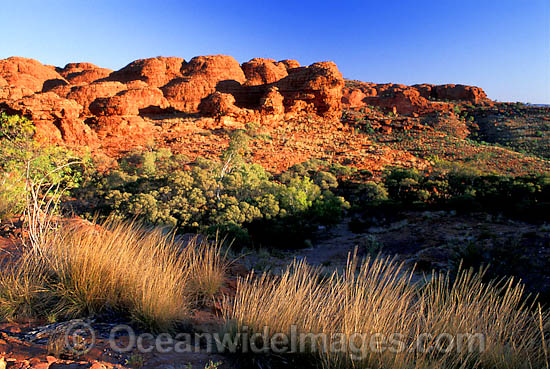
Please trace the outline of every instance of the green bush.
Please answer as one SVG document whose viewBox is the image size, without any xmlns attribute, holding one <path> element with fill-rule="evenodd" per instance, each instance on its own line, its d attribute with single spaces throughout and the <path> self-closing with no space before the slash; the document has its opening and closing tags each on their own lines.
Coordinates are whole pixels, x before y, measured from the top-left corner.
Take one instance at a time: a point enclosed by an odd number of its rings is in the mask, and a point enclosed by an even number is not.
<svg viewBox="0 0 550 369">
<path fill-rule="evenodd" d="M 414 169 L 390 168 L 384 178 L 384 185 L 388 192 L 388 199 L 401 203 L 404 208 L 432 205 L 466 211 L 480 211 L 504 213 L 509 216 L 522 218 L 527 220 L 541 222 L 547 220 L 550 209 L 550 175 L 544 174 L 512 177 L 497 175 L 485 175 L 469 168 L 456 168 L 446 173 L 436 172 L 422 174 Z M 362 196 L 368 198 L 372 187 L 362 189 Z"/>
<path fill-rule="evenodd" d="M 244 245 L 274 243 L 260 235 L 261 231 L 268 232 L 267 228 L 278 229 L 286 235 L 307 238 L 313 229 L 297 219 L 302 218 L 313 224 L 329 224 L 338 221 L 348 205 L 344 199 L 332 192 L 339 184 L 333 173 L 318 170 L 325 163 L 312 161 L 295 166 L 281 175 L 273 176 L 258 164 L 249 163 L 247 142 L 249 138 L 243 131 L 234 131 L 229 146 L 222 154 L 219 161 L 212 161 L 201 158 L 191 162 L 166 150 L 151 151 L 130 154 L 119 161 L 119 167 L 104 175 L 97 174 L 89 178 L 85 186 L 74 194 L 88 204 L 88 216 L 93 217 L 96 210 L 103 216 L 110 215 L 117 219 L 138 218 L 155 225 L 170 225 L 182 232 L 204 232 L 210 234 L 218 232 L 236 238 L 240 246 Z M 290 228 L 302 228 L 294 233 Z M 299 240 L 294 244 L 304 243 Z"/>
<path fill-rule="evenodd" d="M 35 183 L 41 183 L 44 190 L 50 189 L 51 195 L 57 187 L 62 190 L 76 187 L 82 178 L 82 174 L 85 167 L 82 160 L 77 158 L 64 148 L 50 145 L 40 145 L 33 140 L 35 125 L 28 119 L 14 115 L 10 116 L 1 112 L 0 120 L 0 220 L 13 215 L 22 213 L 25 207 L 28 188 L 27 181 Z M 69 165 L 75 161 L 79 161 L 80 165 Z"/>
</svg>

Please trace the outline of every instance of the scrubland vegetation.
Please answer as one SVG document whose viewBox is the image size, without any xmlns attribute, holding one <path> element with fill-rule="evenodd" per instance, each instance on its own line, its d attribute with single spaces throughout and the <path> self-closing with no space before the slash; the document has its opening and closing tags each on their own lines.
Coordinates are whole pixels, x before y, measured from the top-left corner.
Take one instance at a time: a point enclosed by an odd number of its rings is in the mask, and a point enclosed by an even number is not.
<svg viewBox="0 0 550 369">
<path fill-rule="evenodd" d="M 196 307 L 218 297 L 227 275 L 226 243 L 196 240 L 183 242 L 179 234 L 189 232 L 226 236 L 235 251 L 244 246 L 297 248 L 307 246 L 307 240 L 319 225 L 331 226 L 346 215 L 399 209 L 451 209 L 464 212 L 483 211 L 542 222 L 550 211 L 550 176 L 541 174 L 521 177 L 487 175 L 461 166 L 424 173 L 414 169 L 392 168 L 380 176 L 321 161 L 308 161 L 275 176 L 248 160 L 247 132 L 235 131 L 230 144 L 217 161 L 198 158 L 192 162 L 163 148 L 134 153 L 121 158 L 115 167 L 99 174 L 90 160 L 77 157 L 64 149 L 36 147 L 31 138 L 33 129 L 28 120 L 2 115 L 1 151 L 0 216 L 3 220 L 27 210 L 27 219 L 33 218 L 41 232 L 31 227 L 23 254 L 10 259 L 0 270 L 0 320 L 38 316 L 52 321 L 113 313 L 124 315 L 151 331 L 176 331 Z M 549 368 L 548 345 L 550 318 L 547 309 L 525 294 L 523 286 L 512 279 L 487 281 L 482 271 L 460 270 L 456 275 L 434 274 L 414 283 L 411 272 L 386 258 L 361 260 L 352 255 L 345 270 L 327 274 L 302 262 L 293 264 L 281 276 L 253 274 L 239 281 L 234 298 L 226 296 L 222 308 L 225 333 L 261 332 L 265 325 L 274 332 L 288 333 L 294 325 L 299 332 L 352 335 L 356 333 L 404 336 L 404 350 L 375 352 L 369 346 L 360 346 L 361 359 L 356 359 L 348 349 L 338 353 L 321 351 L 314 340 L 303 355 L 260 355 L 256 362 L 275 366 L 290 362 L 327 368 Z M 420 334 L 484 334 L 485 349 L 467 352 L 418 350 L 414 340 Z M 63 219 L 65 198 L 73 198 L 73 209 L 93 222 Z M 29 192 L 37 182 L 42 193 Z M 57 205 L 40 210 L 47 203 Z"/>
</svg>

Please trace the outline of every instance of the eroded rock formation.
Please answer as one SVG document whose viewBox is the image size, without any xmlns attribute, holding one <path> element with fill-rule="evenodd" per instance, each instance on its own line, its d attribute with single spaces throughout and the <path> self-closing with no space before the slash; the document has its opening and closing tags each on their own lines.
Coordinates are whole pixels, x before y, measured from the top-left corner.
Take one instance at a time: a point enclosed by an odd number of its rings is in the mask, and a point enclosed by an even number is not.
<svg viewBox="0 0 550 369">
<path fill-rule="evenodd" d="M 396 113 L 406 115 L 417 114 L 421 115 L 436 112 L 450 111 L 455 103 L 490 104 L 491 102 L 480 87 L 449 84 L 445 85 L 438 85 L 424 84 L 409 86 L 398 84 L 378 84 L 355 81 L 347 81 L 346 86 L 343 90 L 343 96 L 342 101 L 345 107 L 356 108 L 374 106 L 391 111 L 395 109 Z"/>
<path fill-rule="evenodd" d="M 423 85 L 407 86 L 395 84 L 378 84 L 349 81 L 345 82 L 336 65 L 331 62 L 322 62 L 303 67 L 295 60 L 277 60 L 256 58 L 240 65 L 234 58 L 225 55 L 196 56 L 188 62 L 178 57 L 160 57 L 136 60 L 116 72 L 88 63 L 71 63 L 62 68 L 45 65 L 31 59 L 16 57 L 0 60 L 0 109 L 32 118 L 37 127 L 37 137 L 45 141 L 92 145 L 100 144 L 102 137 L 119 135 L 130 140 L 147 140 L 157 127 L 153 122 L 166 116 L 191 114 L 211 117 L 222 126 L 227 119 L 240 123 L 255 122 L 266 124 L 282 123 L 286 120 L 303 117 L 316 117 L 317 125 L 340 121 L 343 108 L 364 108 L 371 105 L 406 115 L 450 110 L 452 106 L 448 101 L 463 101 L 477 104 L 489 101 L 483 91 L 477 87 L 458 85 Z"/>
</svg>

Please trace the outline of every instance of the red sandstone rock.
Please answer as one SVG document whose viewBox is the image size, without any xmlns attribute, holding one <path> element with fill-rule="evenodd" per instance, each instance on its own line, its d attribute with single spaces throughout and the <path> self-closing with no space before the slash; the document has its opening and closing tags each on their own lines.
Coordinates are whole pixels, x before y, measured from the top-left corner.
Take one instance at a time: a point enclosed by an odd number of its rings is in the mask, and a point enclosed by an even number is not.
<svg viewBox="0 0 550 369">
<path fill-rule="evenodd" d="M 447 111 L 451 109 L 451 105 L 446 103 L 431 101 L 421 95 L 421 91 L 424 93 L 429 90 L 423 85 L 419 90 L 418 88 L 399 84 L 380 84 L 366 83 L 355 81 L 350 81 L 344 90 L 342 102 L 347 107 L 362 107 L 368 105 L 377 106 L 387 111 L 391 111 L 397 114 L 411 115 L 414 114 L 429 114 L 438 111 Z"/>
<path fill-rule="evenodd" d="M 110 81 L 108 82 L 99 82 L 81 86 L 72 87 L 66 95 L 66 98 L 74 100 L 82 106 L 85 113 L 89 113 L 89 105 L 95 100 L 99 98 L 107 98 L 112 97 L 122 91 L 126 90 L 127 86 L 119 82 Z"/>
<path fill-rule="evenodd" d="M 51 67 L 45 66 L 35 60 L 21 57 L 11 57 L 6 59 L 0 60 L 0 77 L 6 80 L 9 85 L 14 86 L 27 88 L 35 92 L 41 92 L 43 89 L 44 83 L 49 80 L 63 80 L 63 77 L 53 69 Z"/>
<path fill-rule="evenodd" d="M 362 103 L 381 107 L 385 109 L 391 109 L 396 108 L 398 114 L 426 114 L 438 111 L 441 112 L 451 110 L 451 104 L 432 100 L 467 101 L 475 104 L 489 102 L 483 90 L 477 87 L 460 85 L 437 85 L 423 84 L 409 86 L 397 84 L 379 84 L 367 83 L 356 81 L 348 81 L 343 93 L 343 102 L 345 107 L 358 107 L 363 106 Z M 360 92 L 365 94 L 366 98 L 359 99 L 361 96 Z"/>
<path fill-rule="evenodd" d="M 69 63 L 62 69 L 58 69 L 60 74 L 71 84 L 76 85 L 84 84 L 88 84 L 98 80 L 103 79 L 109 76 L 113 71 L 109 69 L 99 67 L 91 63 Z"/>
<path fill-rule="evenodd" d="M 280 62 L 278 63 L 271 59 L 254 58 L 248 62 L 242 64 L 242 68 L 247 79 L 246 85 L 259 85 L 272 83 L 280 80 L 288 75 L 286 65 Z"/>
<path fill-rule="evenodd" d="M 216 91 L 216 87 L 225 84 L 235 84 L 239 85 L 244 83 L 246 79 L 244 74 L 238 62 L 233 57 L 222 55 L 215 55 L 211 56 L 201 56 L 193 58 L 182 68 L 183 77 L 175 79 L 162 88 L 163 93 L 173 107 L 181 111 L 191 113 L 197 112 L 201 100 Z"/>
<path fill-rule="evenodd" d="M 235 98 L 230 94 L 215 92 L 210 95 L 201 101 L 199 108 L 200 113 L 204 115 L 211 116 L 226 116 L 238 114 L 240 110 L 239 108 L 235 106 Z"/>
<path fill-rule="evenodd" d="M 349 107 L 360 107 L 365 105 L 363 99 L 368 96 L 360 89 L 355 89 L 347 87 L 343 89 L 342 103 L 346 106 Z"/>
<path fill-rule="evenodd" d="M 93 114 L 99 116 L 124 115 L 140 115 L 140 110 L 153 108 L 164 109 L 170 107 L 167 101 L 164 97 L 161 90 L 151 87 L 144 88 L 136 88 L 122 91 L 111 97 L 101 98 L 97 98 L 90 104 L 89 109 Z"/>
<path fill-rule="evenodd" d="M 145 121 L 142 117 L 136 116 L 101 116 L 99 117 L 93 119 L 95 120 L 91 124 L 100 139 L 108 137 L 113 137 L 117 138 L 126 145 L 132 144 L 136 145 L 143 144 L 151 140 L 154 135 L 156 128 L 151 122 Z"/>
<path fill-rule="evenodd" d="M 260 101 L 260 112 L 264 115 L 270 115 L 281 116 L 285 113 L 284 102 L 284 97 L 280 93 L 278 87 L 271 87 L 263 97 Z"/>
<path fill-rule="evenodd" d="M 412 86 L 418 90 L 422 96 L 428 99 L 431 98 L 440 100 L 467 101 L 476 104 L 489 101 L 486 94 L 481 88 L 473 86 L 459 85 L 452 84 L 440 85 L 421 84 Z"/>
<path fill-rule="evenodd" d="M 311 105 L 318 115 L 327 118 L 339 118 L 341 114 L 341 104 L 342 90 L 344 86 L 342 75 L 335 64 L 331 62 L 323 62 L 313 64 L 308 67 L 295 68 L 288 71 L 289 75 L 275 84 L 284 98 L 286 110 L 296 111 L 297 107 L 304 104 L 297 104 L 297 101 L 302 101 L 307 105 Z"/>
<path fill-rule="evenodd" d="M 278 63 L 280 63 L 284 64 L 288 71 L 288 69 L 296 68 L 300 67 L 300 63 L 299 62 L 295 60 L 287 59 L 288 60 L 283 60 Z"/>
<path fill-rule="evenodd" d="M 124 82 L 124 83 L 135 80 L 140 80 L 146 82 L 149 86 L 156 87 L 162 87 L 174 79 L 182 76 L 182 69 L 185 65 L 185 59 L 174 57 L 155 57 L 157 58 L 142 59 L 135 61 L 118 71 L 113 72 L 108 78 L 108 80 Z"/>
<path fill-rule="evenodd" d="M 35 123 L 37 138 L 42 141 L 57 142 L 62 140 L 68 143 L 75 143 L 92 145 L 96 139 L 95 135 L 88 126 L 78 118 L 82 108 L 76 101 L 61 98 L 53 92 L 46 93 L 40 93 L 17 100 L 4 102 L 1 106 L 11 114 L 16 113 L 27 117 Z"/>
<path fill-rule="evenodd" d="M 451 84 L 434 86 L 436 98 L 444 100 L 453 100 L 468 101 L 477 104 L 488 100 L 486 94 L 481 88 L 473 86 L 457 85 Z"/>
<path fill-rule="evenodd" d="M 33 91 L 25 87 L 7 86 L 3 86 L 5 87 L 0 87 L 0 101 L 5 100 L 16 100 L 20 99 L 24 97 L 33 95 L 34 93 Z"/>
</svg>

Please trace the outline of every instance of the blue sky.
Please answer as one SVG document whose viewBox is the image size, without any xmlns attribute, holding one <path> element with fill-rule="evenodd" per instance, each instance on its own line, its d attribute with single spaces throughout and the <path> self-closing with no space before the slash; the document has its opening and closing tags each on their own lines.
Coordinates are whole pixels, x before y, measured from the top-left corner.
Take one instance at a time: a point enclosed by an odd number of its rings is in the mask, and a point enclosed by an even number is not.
<svg viewBox="0 0 550 369">
<path fill-rule="evenodd" d="M 337 63 L 344 77 L 366 81 L 410 84 L 419 83 L 459 83 L 476 85 L 485 89 L 489 97 L 501 101 L 520 101 L 536 103 L 550 103 L 550 4 L 549 0 L 509 1 L 466 0 L 412 1 L 348 1 L 341 5 L 334 1 L 260 1 L 191 1 L 17 0 L 4 0 L 2 6 L 3 16 L 0 25 L 0 58 L 17 55 L 36 59 L 46 64 L 62 66 L 69 62 L 86 61 L 117 70 L 135 59 L 158 56 L 179 56 L 188 60 L 195 55 L 228 54 L 243 62 L 255 57 L 282 59 L 297 59 L 303 66 L 318 61 L 331 60 Z"/>
</svg>

